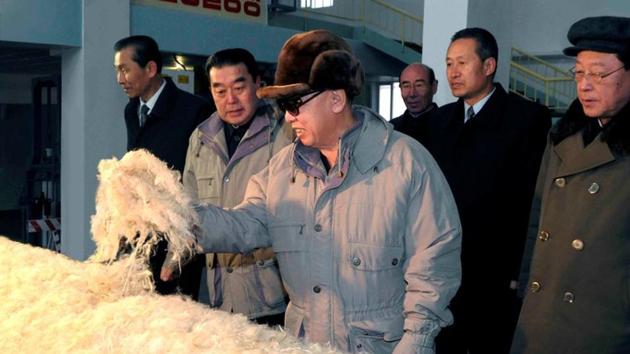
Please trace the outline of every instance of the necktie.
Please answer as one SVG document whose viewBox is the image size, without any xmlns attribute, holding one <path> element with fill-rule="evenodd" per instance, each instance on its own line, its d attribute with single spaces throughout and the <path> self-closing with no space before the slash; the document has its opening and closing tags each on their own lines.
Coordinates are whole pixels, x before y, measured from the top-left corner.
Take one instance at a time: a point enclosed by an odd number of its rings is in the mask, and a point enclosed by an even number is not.
<svg viewBox="0 0 630 354">
<path fill-rule="evenodd" d="M 140 111 L 139 124 L 141 128 L 144 124 L 145 124 L 148 117 L 148 114 L 149 108 L 147 105 L 143 104 Z"/>
<path fill-rule="evenodd" d="M 474 106 L 471 106 L 467 109 L 465 122 L 469 121 L 470 119 L 474 118 L 475 114 L 473 107 Z"/>
</svg>

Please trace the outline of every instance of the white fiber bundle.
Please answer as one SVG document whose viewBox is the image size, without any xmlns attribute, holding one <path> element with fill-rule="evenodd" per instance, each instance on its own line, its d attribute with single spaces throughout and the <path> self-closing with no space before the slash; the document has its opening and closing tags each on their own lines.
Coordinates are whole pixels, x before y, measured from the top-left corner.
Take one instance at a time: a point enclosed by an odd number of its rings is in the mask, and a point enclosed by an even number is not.
<svg viewBox="0 0 630 354">
<path fill-rule="evenodd" d="M 132 354 L 149 353 L 336 353 L 333 349 L 304 344 L 286 333 L 250 323 L 245 317 L 214 310 L 180 296 L 161 296 L 146 290 L 141 286 L 131 287 L 123 294 L 120 273 L 124 271 L 126 259 L 107 264 L 77 262 L 57 253 L 8 240 L 0 236 L 0 267 L 2 276 L 0 282 L 0 353 L 128 353 Z"/>
<path fill-rule="evenodd" d="M 192 254 L 192 246 L 195 238 L 190 229 L 198 219 L 193 209 L 191 199 L 184 191 L 179 179 L 179 173 L 168 168 L 166 164 L 145 150 L 135 150 L 125 154 L 121 160 L 114 158 L 101 161 L 98 166 L 99 185 L 96 196 L 96 212 L 92 219 L 91 231 L 98 250 L 89 260 L 100 262 L 114 260 L 120 246 L 131 247 L 134 260 L 145 261 L 161 237 L 169 241 L 170 249 L 175 259 L 183 259 Z"/>
</svg>

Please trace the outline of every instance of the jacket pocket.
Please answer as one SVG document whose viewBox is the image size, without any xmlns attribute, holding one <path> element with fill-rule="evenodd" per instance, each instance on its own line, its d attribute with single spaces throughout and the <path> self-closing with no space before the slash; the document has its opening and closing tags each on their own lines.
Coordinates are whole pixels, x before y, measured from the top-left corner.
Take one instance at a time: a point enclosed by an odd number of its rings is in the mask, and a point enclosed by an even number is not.
<svg viewBox="0 0 630 354">
<path fill-rule="evenodd" d="M 254 266 L 254 275 L 257 283 L 258 295 L 266 306 L 273 308 L 277 307 L 285 303 L 286 296 L 277 263 L 275 258 L 263 260 L 258 260 Z"/>
<path fill-rule="evenodd" d="M 197 177 L 197 192 L 199 200 L 207 203 L 218 204 L 219 196 L 219 189 L 221 181 L 216 175 L 205 175 Z"/>
<path fill-rule="evenodd" d="M 403 317 L 402 316 L 393 318 L 375 320 L 355 321 L 349 323 L 349 336 L 350 350 L 354 353 L 391 353 L 402 337 L 403 333 Z"/>
<path fill-rule="evenodd" d="M 341 293 L 345 301 L 356 311 L 361 311 L 367 309 L 388 308 L 402 304 L 405 290 L 405 282 L 402 268 L 404 251 L 404 247 L 389 247 L 363 244 L 351 243 L 346 251 L 344 264 L 341 268 L 342 276 L 346 283 L 353 285 Z"/>
<path fill-rule="evenodd" d="M 347 261 L 354 269 L 362 271 L 383 271 L 402 267 L 404 251 L 404 247 L 393 247 L 375 246 L 355 243 L 350 245 L 350 249 L 348 254 Z"/>
</svg>

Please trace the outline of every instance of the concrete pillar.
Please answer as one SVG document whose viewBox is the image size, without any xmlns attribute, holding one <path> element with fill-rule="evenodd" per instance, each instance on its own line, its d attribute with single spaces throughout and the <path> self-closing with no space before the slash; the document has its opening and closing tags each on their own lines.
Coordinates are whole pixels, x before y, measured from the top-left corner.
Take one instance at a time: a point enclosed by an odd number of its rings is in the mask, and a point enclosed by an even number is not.
<svg viewBox="0 0 630 354">
<path fill-rule="evenodd" d="M 509 69 L 510 53 L 512 45 L 512 0 L 452 0 L 448 1 L 434 0 L 424 0 L 423 52 L 422 61 L 433 68 L 439 81 L 438 91 L 433 100 L 440 105 L 452 102 L 457 99 L 451 94 L 446 77 L 446 67 L 445 63 L 446 53 L 452 35 L 459 30 L 468 27 L 481 27 L 490 31 L 497 40 L 499 48 L 499 63 L 495 81 L 500 82 L 507 91 L 509 80 Z"/>
<path fill-rule="evenodd" d="M 90 218 L 95 210 L 95 200 L 97 165 L 101 159 L 123 155 L 126 145 L 126 135 L 123 116 L 124 106 L 127 100 L 116 83 L 113 67 L 113 44 L 119 39 L 130 34 L 130 0 L 82 0 L 82 47 L 62 50 L 62 103 L 61 136 L 61 198 L 62 232 L 61 239 L 62 253 L 78 260 L 83 260 L 93 253 L 94 247 L 90 231 Z"/>
</svg>

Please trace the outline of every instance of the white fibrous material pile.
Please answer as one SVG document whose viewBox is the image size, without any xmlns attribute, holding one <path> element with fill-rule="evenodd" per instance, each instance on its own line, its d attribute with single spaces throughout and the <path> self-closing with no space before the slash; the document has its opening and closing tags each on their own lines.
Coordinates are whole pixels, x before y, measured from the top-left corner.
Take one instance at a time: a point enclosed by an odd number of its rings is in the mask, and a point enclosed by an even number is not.
<svg viewBox="0 0 630 354">
<path fill-rule="evenodd" d="M 218 311 L 179 295 L 161 296 L 153 291 L 151 274 L 147 266 L 149 250 L 157 238 L 150 235 L 160 235 L 173 244 L 172 251 L 184 256 L 189 252 L 194 238 L 189 229 L 196 220 L 189 200 L 178 181 L 178 175 L 147 152 L 137 151 L 126 154 L 120 161 L 113 159 L 99 163 L 100 185 L 97 194 L 97 211 L 92 220 L 92 231 L 98 249 L 87 262 L 75 261 L 55 252 L 12 241 L 0 236 L 0 353 L 249 353 L 337 353 L 334 349 L 314 344 L 306 344 L 282 331 L 251 323 L 243 316 Z M 118 251 L 121 242 L 129 250 L 122 256 Z"/>
<path fill-rule="evenodd" d="M 145 289 L 140 285 L 127 287 L 126 296 L 120 291 L 124 281 L 121 272 L 126 272 L 124 261 L 107 264 L 78 262 L 51 251 L 15 242 L 0 236 L 0 267 L 3 275 L 0 280 L 0 353 L 134 353 L 336 353 L 333 349 L 304 343 L 284 332 L 253 324 L 244 316 L 211 309 L 204 305 L 178 295 L 162 296 Z M 137 278 L 127 280 L 133 285 Z"/>
</svg>

